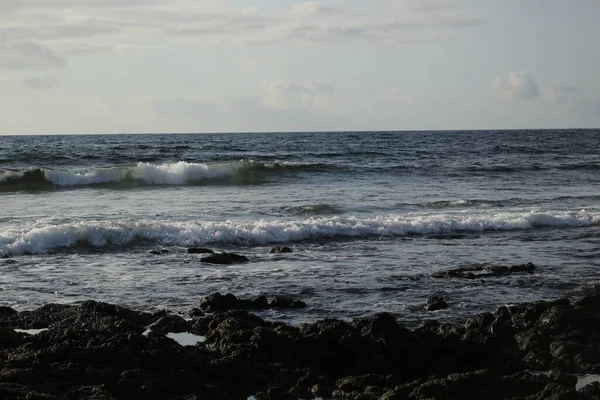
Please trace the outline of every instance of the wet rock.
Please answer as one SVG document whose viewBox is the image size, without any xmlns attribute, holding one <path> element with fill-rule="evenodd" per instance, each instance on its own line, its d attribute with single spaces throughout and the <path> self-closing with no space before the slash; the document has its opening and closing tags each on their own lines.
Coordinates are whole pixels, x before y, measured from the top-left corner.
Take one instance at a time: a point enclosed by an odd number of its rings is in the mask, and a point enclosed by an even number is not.
<svg viewBox="0 0 600 400">
<path fill-rule="evenodd" d="M 600 399 L 600 382 L 596 381 L 594 381 L 580 388 L 578 392 L 583 395 L 587 396 L 587 398 L 592 399 Z"/>
<path fill-rule="evenodd" d="M 270 249 L 268 253 L 291 253 L 293 252 L 292 248 L 284 246 L 275 246 Z"/>
<path fill-rule="evenodd" d="M 299 308 L 305 308 L 307 304 L 300 300 L 292 299 L 291 297 L 283 296 L 276 296 L 269 302 L 266 296 L 260 296 L 252 300 L 246 299 L 239 299 L 234 295 L 230 293 L 223 295 L 219 293 L 215 293 L 205 298 L 204 298 L 200 304 L 200 308 L 203 310 L 212 312 L 234 310 L 234 309 L 243 310 L 256 310 L 276 308 L 284 309 Z"/>
<path fill-rule="evenodd" d="M 228 253 L 224 252 L 222 253 L 216 253 L 206 257 L 201 258 L 201 262 L 213 264 L 226 265 L 242 263 L 248 262 L 250 260 L 246 256 L 233 253 Z"/>
<path fill-rule="evenodd" d="M 448 308 L 448 304 L 447 303 L 441 296 L 435 295 L 429 298 L 426 305 L 424 307 L 426 311 L 435 311 Z"/>
<path fill-rule="evenodd" d="M 291 309 L 306 308 L 306 303 L 300 300 L 295 300 L 290 297 L 286 296 L 275 296 L 275 298 L 268 304 L 268 308 Z"/>
<path fill-rule="evenodd" d="M 188 248 L 187 251 L 188 254 L 214 254 L 214 252 L 213 250 L 209 248 L 197 247 L 191 247 L 193 248 Z"/>
<path fill-rule="evenodd" d="M 474 279 L 476 278 L 481 279 L 523 273 L 530 273 L 534 272 L 536 268 L 533 263 L 530 262 L 526 264 L 507 266 L 488 266 L 478 265 L 470 267 L 464 267 L 442 271 L 436 273 L 432 275 L 435 278 L 442 278 L 449 279 L 453 278 L 468 279 Z"/>
<path fill-rule="evenodd" d="M 158 255 L 169 254 L 170 252 L 169 250 L 165 249 L 156 249 L 154 250 L 150 250 L 149 253 L 154 255 Z"/>
<path fill-rule="evenodd" d="M 215 293 L 208 296 L 201 301 L 200 306 L 201 309 L 211 311 L 213 312 L 218 311 L 226 311 L 235 309 L 239 309 L 246 310 L 252 308 L 252 301 L 248 300 L 243 300 L 239 299 L 234 295 L 230 293 L 223 295 L 220 293 Z"/>
<path fill-rule="evenodd" d="M 191 330 L 191 326 L 188 321 L 177 315 L 169 314 L 159 319 L 149 326 L 148 329 L 166 334 L 172 332 L 174 333 L 187 332 Z"/>
</svg>

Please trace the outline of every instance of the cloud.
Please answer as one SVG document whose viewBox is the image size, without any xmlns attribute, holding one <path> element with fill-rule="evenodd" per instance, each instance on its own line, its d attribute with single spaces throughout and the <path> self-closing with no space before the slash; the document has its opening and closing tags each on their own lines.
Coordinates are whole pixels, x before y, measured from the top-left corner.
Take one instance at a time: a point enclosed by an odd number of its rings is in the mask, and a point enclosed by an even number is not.
<svg viewBox="0 0 600 400">
<path fill-rule="evenodd" d="M 507 77 L 498 77 L 493 80 L 491 87 L 494 92 L 503 97 L 511 99 L 523 99 L 528 100 L 537 98 L 540 94 L 539 87 L 533 78 L 531 73 L 524 71 L 514 71 L 509 73 Z"/>
<path fill-rule="evenodd" d="M 161 50 L 165 48 L 164 46 L 139 45 L 125 44 L 114 44 L 66 41 L 68 42 L 60 42 L 55 45 L 56 50 L 65 56 L 81 56 L 95 54 L 100 54 L 122 56 L 134 53 Z"/>
<path fill-rule="evenodd" d="M 66 68 L 67 63 L 65 59 L 59 56 L 52 50 L 44 44 L 28 40 L 12 40 L 0 39 L 0 69 L 36 69 L 59 68 Z"/>
<path fill-rule="evenodd" d="M 49 74 L 42 77 L 33 77 L 26 79 L 21 82 L 21 86 L 26 88 L 35 89 L 47 89 L 55 87 L 60 85 L 59 79 L 53 75 Z"/>
<path fill-rule="evenodd" d="M 158 0 L 88 0 L 84 1 L 62 0 L 59 8 L 54 0 L 20 0 L 18 5 L 5 5 L 10 1 L 0 2 L 0 36 L 13 40 L 44 41 L 53 45 L 68 42 L 83 44 L 93 42 L 125 45 L 142 40 L 146 43 L 154 38 L 172 41 L 181 40 L 202 43 L 235 44 L 262 44 L 283 43 L 287 44 L 358 43 L 402 44 L 455 38 L 484 23 L 485 17 L 461 11 L 462 2 L 437 0 L 364 2 L 354 1 L 340 1 L 336 2 L 310 1 L 295 3 L 286 9 L 250 8 L 235 8 L 222 1 Z"/>
<path fill-rule="evenodd" d="M 323 82 L 301 83 L 294 83 L 279 79 L 263 81 L 260 86 L 260 103 L 263 107 L 277 109 L 285 109 L 289 110 L 294 109 L 305 109 L 310 110 L 319 108 L 327 104 L 331 99 L 334 92 L 333 87 Z"/>
<path fill-rule="evenodd" d="M 492 85 L 492 90 L 497 94 L 503 97 L 510 99 L 540 100 L 545 105 L 569 114 L 596 117 L 600 116 L 600 96 L 581 92 L 578 87 L 571 85 L 559 85 L 555 86 L 549 85 L 538 86 L 531 73 L 524 71 L 513 71 L 508 74 L 507 78 L 499 77 L 493 80 Z"/>
</svg>

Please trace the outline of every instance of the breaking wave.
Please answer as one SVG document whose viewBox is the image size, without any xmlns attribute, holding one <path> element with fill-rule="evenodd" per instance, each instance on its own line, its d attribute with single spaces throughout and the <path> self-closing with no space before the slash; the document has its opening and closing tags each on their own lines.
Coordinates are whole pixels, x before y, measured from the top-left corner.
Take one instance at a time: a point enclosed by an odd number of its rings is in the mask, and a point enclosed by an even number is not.
<svg viewBox="0 0 600 400">
<path fill-rule="evenodd" d="M 248 221 L 199 221 L 177 222 L 148 220 L 144 221 L 83 221 L 27 228 L 5 230 L 0 236 L 0 256 L 28 254 L 40 254 L 78 246 L 94 248 L 121 248 L 137 243 L 159 244 L 169 246 L 187 246 L 204 244 L 254 245 L 295 242 L 346 237 L 363 238 L 445 233 L 526 230 L 551 227 L 558 228 L 584 227 L 600 224 L 600 212 L 590 212 L 583 210 L 575 212 L 496 212 L 421 214 L 393 214 L 366 218 L 335 216 L 315 218 Z"/>
<path fill-rule="evenodd" d="M 145 162 L 129 165 L 121 165 L 102 168 L 96 168 L 81 170 L 64 170 L 35 168 L 18 170 L 0 169 L 0 191 L 21 190 L 40 190 L 58 187 L 72 187 L 98 185 L 127 187 L 128 186 L 159 185 L 189 185 L 218 182 L 246 184 L 259 183 L 270 174 L 283 171 L 314 171 L 329 168 L 324 164 L 312 164 L 285 162 L 275 162 L 271 163 L 241 160 L 235 162 L 213 163 L 193 163 L 182 161 L 171 163 L 156 164 Z"/>
</svg>

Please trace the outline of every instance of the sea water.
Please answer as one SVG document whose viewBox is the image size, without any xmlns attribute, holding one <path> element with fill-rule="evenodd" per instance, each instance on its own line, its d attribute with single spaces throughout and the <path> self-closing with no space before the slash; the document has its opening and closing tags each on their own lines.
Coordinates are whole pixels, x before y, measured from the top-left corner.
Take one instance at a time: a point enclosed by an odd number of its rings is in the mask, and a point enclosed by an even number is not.
<svg viewBox="0 0 600 400">
<path fill-rule="evenodd" d="M 263 133 L 223 134 L 0 136 L 0 303 L 20 310 L 34 308 L 50 302 L 75 303 L 88 299 L 111 302 L 141 310 L 166 309 L 183 313 L 211 292 L 230 292 L 240 297 L 290 295 L 309 304 L 304 310 L 262 312 L 263 316 L 297 323 L 327 317 L 350 319 L 387 310 L 411 326 L 429 318 L 455 320 L 480 311 L 493 311 L 498 305 L 578 295 L 599 282 L 600 230 L 600 130 L 401 132 Z M 443 279 L 432 277 L 438 271 L 477 265 L 506 266 L 534 262 L 536 272 L 481 279 Z M 189 246 L 200 246 L 247 255 L 249 263 L 227 266 L 200 263 L 201 255 L 186 253 Z M 451 307 L 431 314 L 421 306 L 434 294 L 442 295 Z M 294 253 L 269 254 L 274 245 L 290 246 Z M 150 251 L 163 249 L 169 253 L 151 255 Z"/>
</svg>

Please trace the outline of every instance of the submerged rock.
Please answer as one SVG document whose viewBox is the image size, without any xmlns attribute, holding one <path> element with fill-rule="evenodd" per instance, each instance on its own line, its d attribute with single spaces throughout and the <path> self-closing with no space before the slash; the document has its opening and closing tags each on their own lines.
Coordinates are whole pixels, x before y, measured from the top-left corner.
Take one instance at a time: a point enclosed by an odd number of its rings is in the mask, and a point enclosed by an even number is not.
<svg viewBox="0 0 600 400">
<path fill-rule="evenodd" d="M 225 252 L 221 253 L 216 253 L 206 257 L 201 258 L 201 262 L 213 264 L 227 265 L 247 262 L 250 260 L 246 256 L 233 253 L 228 253 Z"/>
<path fill-rule="evenodd" d="M 191 247 L 193 248 L 188 248 L 187 251 L 188 254 L 214 254 L 214 252 L 213 250 L 209 248 L 197 247 Z"/>
<path fill-rule="evenodd" d="M 156 255 L 169 254 L 170 252 L 169 250 L 165 249 L 160 249 L 156 250 L 157 249 L 149 251 L 150 254 Z"/>
<path fill-rule="evenodd" d="M 282 246 L 275 246 L 270 249 L 268 253 L 292 253 L 293 251 L 290 247 Z"/>
<path fill-rule="evenodd" d="M 486 266 L 478 265 L 470 267 L 462 267 L 438 272 L 432 275 L 435 278 L 459 278 L 466 279 L 485 278 L 502 276 L 521 273 L 529 273 L 534 272 L 536 268 L 533 263 L 530 262 L 526 264 L 507 266 Z"/>
</svg>

